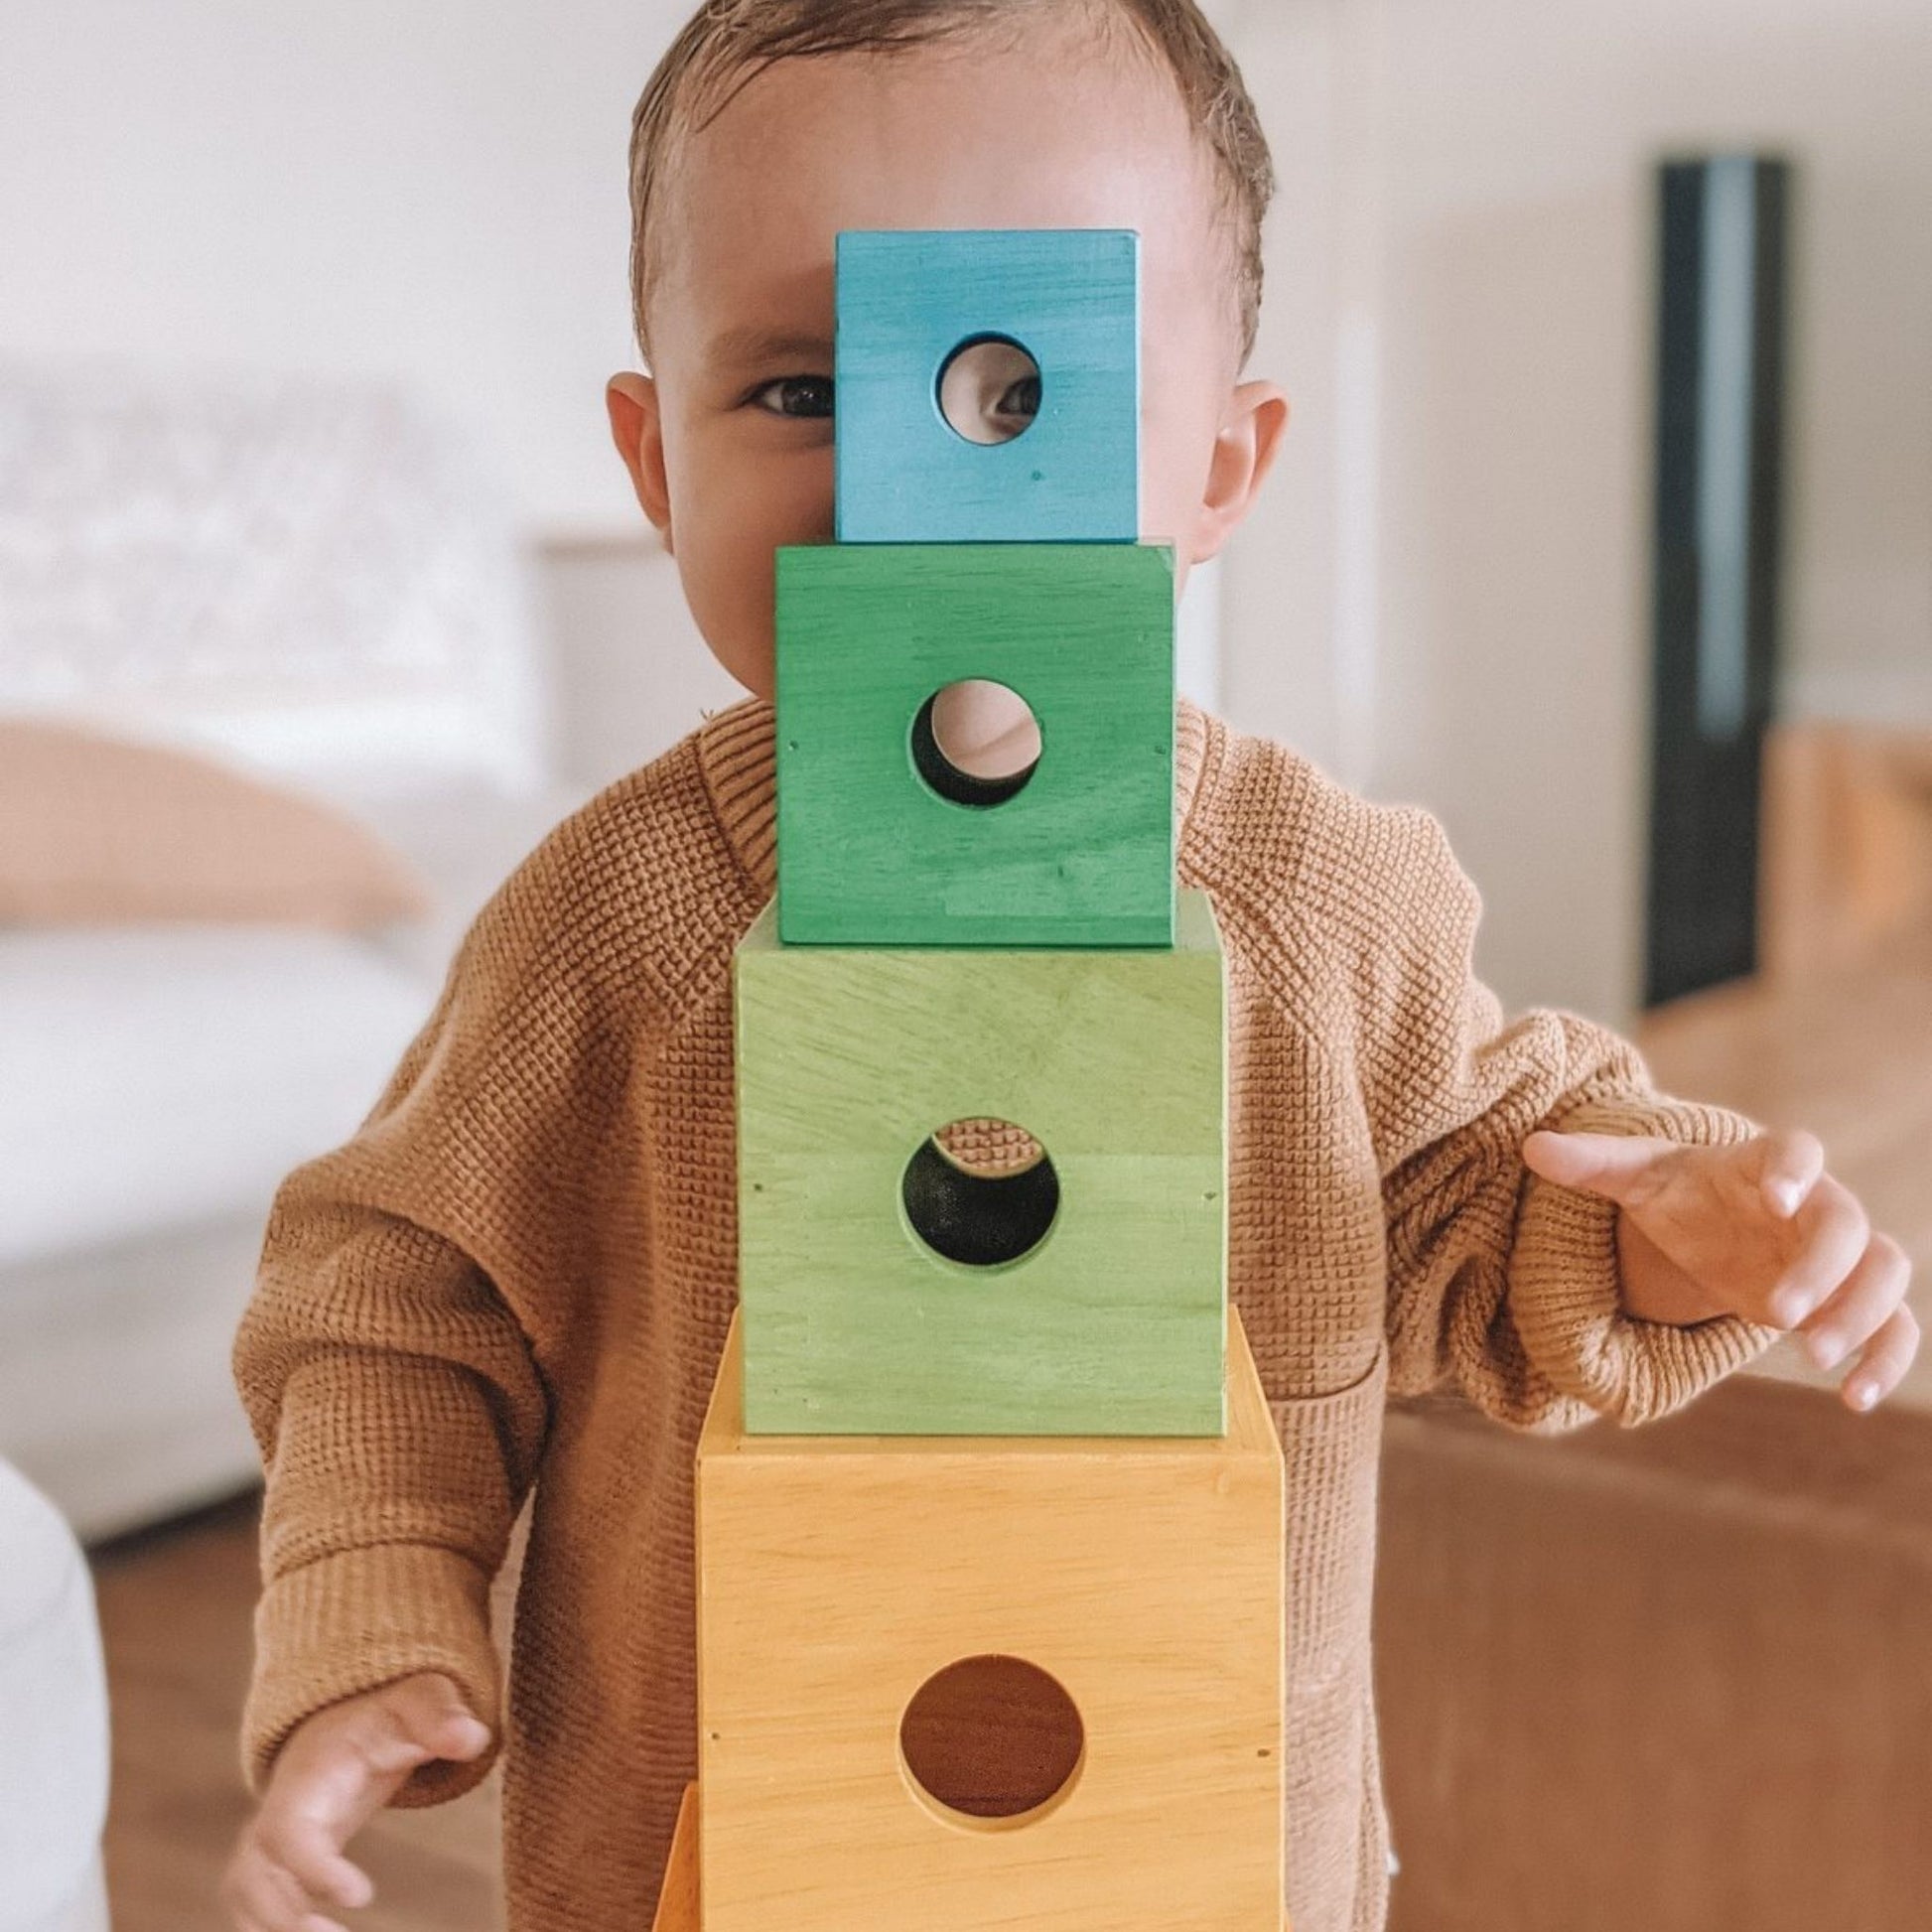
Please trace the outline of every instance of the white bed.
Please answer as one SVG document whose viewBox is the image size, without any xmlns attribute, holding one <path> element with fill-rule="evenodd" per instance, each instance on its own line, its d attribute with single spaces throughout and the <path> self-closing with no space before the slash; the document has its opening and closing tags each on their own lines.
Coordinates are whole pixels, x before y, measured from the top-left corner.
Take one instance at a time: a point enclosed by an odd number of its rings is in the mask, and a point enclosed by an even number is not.
<svg viewBox="0 0 1932 1932">
<path fill-rule="evenodd" d="M 352 1133 L 431 1006 L 456 939 L 493 886 L 584 793 L 562 783 L 521 799 L 464 786 L 403 801 L 393 813 L 395 844 L 413 850 L 439 900 L 431 920 L 358 937 L 268 926 L 159 925 L 111 929 L 0 930 L 0 1450 L 60 1505 L 83 1539 L 98 1539 L 223 1495 L 258 1475 L 256 1453 L 228 1376 L 228 1346 L 248 1291 L 273 1188 L 290 1167 Z"/>
<path fill-rule="evenodd" d="M 460 440 L 384 393 L 265 379 L 184 386 L 101 368 L 53 373 L 0 367 L 0 712 L 64 716 L 205 751 L 348 805 L 412 858 L 437 896 L 432 917 L 355 936 L 265 924 L 0 928 L 0 1451 L 55 1501 L 83 1539 L 96 1540 L 212 1500 L 260 1473 L 229 1372 L 229 1343 L 250 1288 L 272 1189 L 289 1168 L 352 1133 L 432 1003 L 456 940 L 493 886 L 591 787 L 556 776 L 551 756 L 552 699 L 517 554 L 497 505 L 477 485 Z"/>
</svg>

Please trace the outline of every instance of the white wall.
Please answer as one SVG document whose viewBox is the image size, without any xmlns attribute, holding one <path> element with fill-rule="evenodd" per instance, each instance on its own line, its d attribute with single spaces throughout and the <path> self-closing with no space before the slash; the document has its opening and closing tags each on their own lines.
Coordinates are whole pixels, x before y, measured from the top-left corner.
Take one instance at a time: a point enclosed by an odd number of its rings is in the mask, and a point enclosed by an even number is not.
<svg viewBox="0 0 1932 1932">
<path fill-rule="evenodd" d="M 602 387 L 613 369 L 635 365 L 628 320 L 626 151 L 633 100 L 689 9 L 688 0 L 548 0 L 484 9 L 439 0 L 339 0 L 325 8 L 268 0 L 78 0 L 10 17 L 0 45 L 0 355 L 136 357 L 165 365 L 256 367 L 394 379 L 457 422 L 547 552 L 549 609 L 564 625 L 565 668 L 596 676 L 599 688 L 564 692 L 569 754 L 580 769 L 608 773 L 739 692 L 705 654 L 666 564 L 652 546 L 607 436 Z M 1217 571 L 1194 577 L 1180 647 L 1188 689 L 1216 698 L 1208 639 Z"/>
<path fill-rule="evenodd" d="M 175 361 L 393 376 L 473 424 L 482 454 L 537 527 L 609 526 L 636 515 L 604 429 L 603 379 L 629 359 L 625 152 L 634 95 L 687 9 L 671 0 L 576 0 L 484 7 L 440 0 L 76 0 L 69 5 L 10 9 L 0 44 L 0 353 L 124 354 Z"/>
<path fill-rule="evenodd" d="M 1647 716 L 1653 234 L 1651 161 L 1662 151 L 1730 144 L 1781 149 L 1796 162 L 1786 624 L 1789 710 L 1932 714 L 1932 9 L 1919 0 L 1340 0 L 1284 8 L 1253 0 L 1235 25 L 1290 186 L 1270 238 L 1273 287 L 1289 292 L 1256 360 L 1298 395 L 1297 435 L 1316 448 L 1229 560 L 1229 709 L 1305 747 L 1373 795 L 1422 799 L 1441 814 L 1487 903 L 1477 960 L 1512 1005 L 1538 1000 L 1627 1019 L 1638 989 Z"/>
<path fill-rule="evenodd" d="M 1788 623 L 1794 701 L 1803 708 L 1931 712 L 1932 389 L 1932 8 L 1923 0 L 1213 0 L 1262 107 L 1281 174 L 1257 371 L 1283 379 L 1296 405 L 1286 456 L 1219 572 L 1225 634 L 1219 706 L 1238 723 L 1297 745 L 1372 795 L 1421 799 L 1440 812 L 1487 903 L 1478 961 L 1504 995 L 1627 1017 L 1637 984 L 1647 649 L 1651 158 L 1660 147 L 1725 142 L 1784 147 L 1798 163 Z M 552 0 L 482 9 L 442 0 L 77 0 L 9 14 L 0 66 L 0 353 L 88 353 L 392 375 L 462 417 L 536 535 L 602 540 L 639 525 L 603 428 L 602 381 L 628 358 L 624 152 L 633 97 L 686 10 L 683 0 Z M 661 676 L 677 680 L 687 638 L 661 641 Z"/>
</svg>

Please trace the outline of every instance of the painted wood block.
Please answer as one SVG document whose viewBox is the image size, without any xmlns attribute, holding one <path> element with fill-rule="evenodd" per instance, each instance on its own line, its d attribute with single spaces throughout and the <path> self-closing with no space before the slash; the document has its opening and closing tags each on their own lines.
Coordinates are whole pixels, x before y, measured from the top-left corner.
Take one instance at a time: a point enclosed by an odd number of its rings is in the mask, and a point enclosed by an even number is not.
<svg viewBox="0 0 1932 1932">
<path fill-rule="evenodd" d="M 836 241 L 835 426 L 836 535 L 841 542 L 1135 541 L 1139 532 L 1139 235 L 1122 229 L 842 231 Z M 940 378 L 956 349 L 989 337 L 1019 345 L 1038 369 L 1038 407 L 1031 423 L 1008 442 L 976 443 L 955 429 L 940 405 Z"/>
<path fill-rule="evenodd" d="M 1229 1309 L 1229 1432 L 1219 1440 L 767 1437 L 747 1434 L 742 1409 L 743 1310 L 734 1317 L 696 1453 L 700 1884 L 705 1932 L 975 1931 L 1024 1925 L 1032 1932 L 1271 1932 L 1283 1919 L 1284 1541 L 1281 1448 L 1237 1314 Z"/>
<path fill-rule="evenodd" d="M 652 1932 L 702 1932 L 703 1921 L 699 1885 L 699 1787 L 694 1781 L 685 1786 L 676 1818 L 672 1842 L 653 1918 Z"/>
<path fill-rule="evenodd" d="M 777 902 L 785 942 L 898 945 L 1169 946 L 1173 941 L 1175 828 L 1173 790 L 1174 649 L 1173 552 L 1168 545 L 792 545 L 776 551 Z M 1039 729 L 1039 756 L 1024 785 L 997 804 L 969 803 L 936 786 L 922 739 L 927 702 L 946 686 L 971 678 L 1003 683 L 1024 698 Z"/>
<path fill-rule="evenodd" d="M 698 1878 L 699 1796 L 696 1782 L 686 1784 L 677 1816 L 672 1843 L 654 1916 L 652 1932 L 704 1932 Z M 863 1920 L 852 1921 L 852 1932 L 874 1932 Z M 900 1932 L 883 1921 L 875 1921 L 876 1932 Z M 1285 1912 L 1281 1922 L 1283 1932 L 1292 1932 L 1291 1921 Z"/>
<path fill-rule="evenodd" d="M 734 961 L 740 1297 L 747 1325 L 749 1427 L 762 1433 L 1220 1435 L 1224 1416 L 1226 1090 L 1224 959 L 1208 897 L 1186 889 L 1173 949 L 1033 950 L 794 947 L 777 942 L 768 903 L 737 946 Z M 1003 1121 L 1045 1157 L 1022 1173 L 940 1155 L 932 1139 L 956 1122 Z"/>
</svg>

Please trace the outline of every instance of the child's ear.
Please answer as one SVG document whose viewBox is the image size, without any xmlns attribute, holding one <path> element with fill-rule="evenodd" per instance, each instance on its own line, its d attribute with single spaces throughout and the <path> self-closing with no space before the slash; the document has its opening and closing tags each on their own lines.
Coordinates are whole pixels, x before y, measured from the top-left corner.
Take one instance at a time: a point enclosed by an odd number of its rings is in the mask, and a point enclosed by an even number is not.
<svg viewBox="0 0 1932 1932">
<path fill-rule="evenodd" d="M 1215 555 L 1249 511 L 1280 450 L 1290 417 L 1290 399 L 1278 384 L 1257 380 L 1236 385 L 1218 432 L 1196 527 L 1191 560 L 1197 564 Z"/>
<path fill-rule="evenodd" d="M 659 401 L 654 378 L 644 374 L 621 371 L 607 383 L 606 400 L 614 443 L 630 477 L 639 505 L 662 539 L 667 553 L 672 551 L 671 512 L 665 470 Z"/>
</svg>

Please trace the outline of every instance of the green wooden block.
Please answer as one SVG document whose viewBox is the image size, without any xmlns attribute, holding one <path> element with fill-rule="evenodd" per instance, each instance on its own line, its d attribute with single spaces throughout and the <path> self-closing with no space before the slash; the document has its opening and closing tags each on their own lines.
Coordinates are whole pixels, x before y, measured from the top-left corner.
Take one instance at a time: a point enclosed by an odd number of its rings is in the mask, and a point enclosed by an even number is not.
<svg viewBox="0 0 1932 1932">
<path fill-rule="evenodd" d="M 1167 544 L 790 545 L 776 551 L 777 896 L 779 936 L 787 943 L 906 946 L 1171 946 L 1173 936 L 1174 851 L 1173 778 L 1174 635 L 1173 550 Z M 977 677 L 1009 685 L 1033 710 L 1042 745 L 1030 778 L 1011 796 L 989 805 L 943 795 L 920 770 L 919 720 L 927 701 L 948 684 Z"/>
<path fill-rule="evenodd" d="M 745 1335 L 747 1429 L 761 1434 L 1217 1436 L 1224 1432 L 1226 1110 L 1223 952 L 1207 896 L 1182 890 L 1173 949 L 1044 950 L 804 947 L 781 944 L 767 903 L 734 957 L 741 1301 Z M 994 1183 L 946 1190 L 958 1174 L 931 1144 L 954 1121 L 1010 1121 L 1043 1148 L 1058 1200 L 1040 1233 L 1045 1170 L 996 1184 L 995 1211 L 947 1221 L 942 1211 Z M 1008 1257 L 991 1262 L 957 1257 L 985 1241 Z"/>
</svg>

